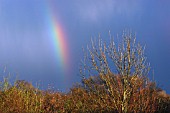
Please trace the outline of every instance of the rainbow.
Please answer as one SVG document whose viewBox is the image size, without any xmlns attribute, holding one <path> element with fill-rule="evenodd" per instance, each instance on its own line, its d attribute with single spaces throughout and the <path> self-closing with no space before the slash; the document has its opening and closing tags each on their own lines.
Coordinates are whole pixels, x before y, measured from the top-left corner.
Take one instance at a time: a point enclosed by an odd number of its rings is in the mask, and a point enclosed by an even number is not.
<svg viewBox="0 0 170 113">
<path fill-rule="evenodd" d="M 56 12 L 53 12 L 52 7 L 53 6 L 49 4 L 49 7 L 46 13 L 48 14 L 47 19 L 49 39 L 50 37 L 52 40 L 53 45 L 54 49 L 54 53 L 56 54 L 57 60 L 57 65 L 61 67 L 59 68 L 62 69 L 64 73 L 67 71 L 69 63 L 69 59 L 68 61 L 69 56 L 68 52 L 69 52 L 68 48 L 68 44 L 66 39 L 67 37 L 63 27 L 61 21 L 57 20 Z"/>
</svg>

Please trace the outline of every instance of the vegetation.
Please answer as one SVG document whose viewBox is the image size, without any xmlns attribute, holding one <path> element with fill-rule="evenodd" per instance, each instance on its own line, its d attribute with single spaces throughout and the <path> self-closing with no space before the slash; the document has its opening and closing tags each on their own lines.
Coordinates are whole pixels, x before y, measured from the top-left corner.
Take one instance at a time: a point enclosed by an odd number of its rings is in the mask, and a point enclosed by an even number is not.
<svg viewBox="0 0 170 113">
<path fill-rule="evenodd" d="M 149 63 L 147 63 L 146 58 L 144 54 L 144 48 L 140 44 L 136 44 L 135 37 L 130 34 L 123 34 L 123 41 L 118 45 L 116 45 L 111 35 L 111 39 L 110 44 L 103 43 L 100 37 L 98 43 L 92 41 L 91 46 L 87 48 L 88 52 L 84 52 L 85 54 L 84 58 L 80 67 L 80 73 L 82 77 L 82 83 L 76 85 L 72 87 L 68 93 L 63 93 L 50 90 L 44 91 L 34 87 L 29 83 L 25 81 L 19 80 L 15 81 L 13 85 L 9 83 L 7 78 L 0 82 L 0 113 L 63 113 L 67 112 L 69 113 L 73 112 L 80 113 L 96 113 L 100 112 L 115 113 L 159 113 L 170 112 L 170 96 L 165 93 L 157 87 L 156 83 L 150 80 L 149 80 L 148 76 L 150 68 Z"/>
</svg>

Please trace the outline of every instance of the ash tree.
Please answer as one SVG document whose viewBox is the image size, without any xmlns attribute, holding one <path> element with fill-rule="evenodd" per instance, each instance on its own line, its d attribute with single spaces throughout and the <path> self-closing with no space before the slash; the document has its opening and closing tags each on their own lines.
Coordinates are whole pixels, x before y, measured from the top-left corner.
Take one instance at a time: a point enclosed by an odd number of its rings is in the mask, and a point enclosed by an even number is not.
<svg viewBox="0 0 170 113">
<path fill-rule="evenodd" d="M 91 45 L 87 47 L 87 51 L 83 48 L 84 57 L 81 61 L 80 69 L 80 73 L 82 77 L 82 86 L 85 90 L 91 94 L 96 94 L 98 98 L 94 101 L 100 106 L 98 107 L 102 106 L 101 103 L 108 104 L 107 111 L 114 111 L 122 113 L 133 112 L 155 112 L 156 108 L 156 84 L 148 79 L 149 72 L 150 68 L 150 64 L 147 61 L 147 59 L 144 53 L 145 47 L 141 46 L 140 44 L 136 42 L 136 36 L 131 33 L 123 33 L 121 39 L 123 40 L 119 44 L 115 43 L 113 36 L 109 32 L 109 36 L 110 40 L 109 44 L 106 43 L 99 37 L 97 41 L 91 40 Z"/>
</svg>

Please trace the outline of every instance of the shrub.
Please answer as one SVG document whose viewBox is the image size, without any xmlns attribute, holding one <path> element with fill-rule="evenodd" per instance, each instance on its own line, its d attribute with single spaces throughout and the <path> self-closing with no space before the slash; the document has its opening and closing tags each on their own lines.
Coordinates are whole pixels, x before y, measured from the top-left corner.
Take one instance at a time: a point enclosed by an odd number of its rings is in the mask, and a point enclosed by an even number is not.
<svg viewBox="0 0 170 113">
<path fill-rule="evenodd" d="M 25 81 L 16 81 L 14 85 L 12 86 L 6 79 L 1 87 L 4 87 L 0 94 L 0 112 L 3 113 L 20 113 L 24 112 L 26 113 L 35 112 L 39 113 L 42 112 L 42 108 L 41 110 L 42 104 L 42 97 L 41 92 L 37 89 L 33 88 L 33 86 L 27 82 Z M 7 86 L 4 86 L 5 85 Z"/>
</svg>

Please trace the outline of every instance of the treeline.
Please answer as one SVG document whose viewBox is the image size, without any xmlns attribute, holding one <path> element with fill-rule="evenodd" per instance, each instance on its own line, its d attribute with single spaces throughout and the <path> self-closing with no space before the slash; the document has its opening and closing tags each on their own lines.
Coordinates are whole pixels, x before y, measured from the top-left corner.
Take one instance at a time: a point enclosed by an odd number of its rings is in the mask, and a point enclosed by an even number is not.
<svg viewBox="0 0 170 113">
<path fill-rule="evenodd" d="M 6 78 L 0 82 L 0 112 L 3 113 L 72 113 L 70 112 L 77 113 L 130 113 L 170 113 L 170 96 L 165 93 L 164 91 L 157 87 L 156 83 L 148 78 L 150 68 L 150 64 L 147 61 L 144 52 L 144 48 L 138 43 L 136 43 L 136 38 L 131 33 L 127 34 L 123 33 L 123 41 L 117 46 L 114 41 L 112 36 L 110 35 L 111 40 L 109 44 L 104 43 L 100 38 L 97 42 L 91 40 L 91 46 L 88 46 L 86 52 L 83 48 L 84 53 L 84 57 L 81 62 L 80 69 L 79 68 L 82 79 L 81 83 L 77 84 L 72 87 L 68 93 L 64 93 L 51 90 L 44 91 L 34 87 L 29 83 L 25 81 L 17 80 L 12 86 Z"/>
<path fill-rule="evenodd" d="M 146 86 L 142 86 L 143 78 L 131 77 L 127 78 L 130 80 L 130 84 L 133 84 L 132 88 L 132 92 L 130 87 L 129 92 L 126 98 L 123 89 L 123 82 L 121 82 L 124 76 L 116 75 L 99 75 L 101 76 L 92 77 L 83 80 L 84 85 L 76 85 L 70 89 L 71 90 L 67 93 L 56 92 L 52 90 L 43 91 L 33 87 L 32 85 L 25 81 L 16 81 L 12 87 L 8 81 L 1 82 L 0 99 L 0 112 L 3 113 L 69 113 L 73 112 L 80 113 L 97 113 L 101 112 L 106 113 L 140 113 L 170 113 L 170 97 L 163 95 L 159 94 L 159 89 L 156 88 L 154 82 L 149 82 Z M 106 87 L 101 81 L 103 78 L 107 79 L 111 82 L 110 87 Z M 114 83 L 113 81 L 117 81 Z"/>
</svg>

